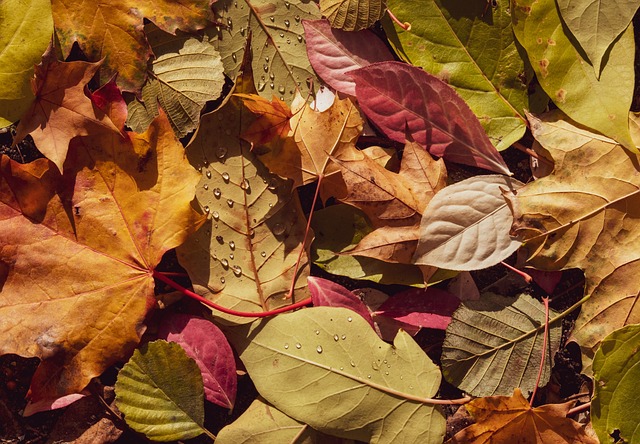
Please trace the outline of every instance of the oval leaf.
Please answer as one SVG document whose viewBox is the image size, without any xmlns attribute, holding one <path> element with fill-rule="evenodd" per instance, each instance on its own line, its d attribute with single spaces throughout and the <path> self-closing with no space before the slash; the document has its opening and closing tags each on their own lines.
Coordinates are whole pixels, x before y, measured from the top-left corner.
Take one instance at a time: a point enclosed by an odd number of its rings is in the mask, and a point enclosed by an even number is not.
<svg viewBox="0 0 640 444">
<path fill-rule="evenodd" d="M 313 305 L 317 307 L 320 306 L 341 307 L 349 309 L 363 317 L 373 328 L 373 323 L 369 311 L 364 303 L 354 294 L 346 288 L 336 283 L 326 279 L 310 276 L 307 279 Z"/>
<path fill-rule="evenodd" d="M 319 430 L 333 435 L 375 443 L 408 442 L 441 443 L 444 435 L 445 425 L 443 416 L 435 406 L 417 400 L 435 395 L 440 383 L 440 371 L 407 333 L 401 331 L 396 337 L 393 346 L 381 341 L 366 321 L 345 308 L 314 307 L 235 329 L 232 333 L 232 340 L 260 394 L 284 413 Z"/>
<path fill-rule="evenodd" d="M 404 144 L 408 132 L 414 140 L 434 155 L 443 157 L 451 161 L 479 167 L 506 174 L 510 173 L 504 161 L 491 143 L 478 120 L 465 102 L 454 90 L 441 80 L 416 67 L 398 62 L 379 62 L 351 72 L 356 84 L 356 95 L 359 103 L 366 114 L 387 136 Z"/>
<path fill-rule="evenodd" d="M 178 344 L 160 340 L 146 344 L 136 351 L 119 373 L 115 387 L 117 406 L 125 416 L 127 424 L 135 430 L 156 441 L 167 441 L 189 439 L 206 432 L 203 427 L 204 417 L 204 396 L 202 380 L 198 366 Z"/>
<path fill-rule="evenodd" d="M 431 200 L 422 218 L 420 229 L 420 238 L 414 257 L 414 263 L 421 265 L 430 265 L 452 270 L 465 271 L 482 269 L 496 264 L 508 257 L 519 248 L 521 242 L 509 235 L 513 220 L 513 216 L 502 194 L 502 189 L 516 190 L 524 185 L 518 181 L 504 176 L 490 175 L 488 176 L 476 176 L 446 187 Z"/>
<path fill-rule="evenodd" d="M 460 303 L 459 299 L 448 292 L 433 288 L 427 288 L 423 289 L 413 289 L 404 291 L 396 294 L 385 301 L 375 312 L 376 318 L 382 316 L 389 317 L 401 322 L 422 328 L 431 328 L 445 330 L 450 322 L 451 316 L 458 307 Z"/>
<path fill-rule="evenodd" d="M 204 319 L 183 314 L 173 314 L 163 319 L 158 331 L 158 338 L 180 344 L 189 357 L 195 360 L 202 375 L 206 399 L 211 402 L 230 409 L 234 407 L 237 385 L 237 379 L 235 359 L 231 348 L 226 338 L 220 329 L 210 321 Z"/>
</svg>

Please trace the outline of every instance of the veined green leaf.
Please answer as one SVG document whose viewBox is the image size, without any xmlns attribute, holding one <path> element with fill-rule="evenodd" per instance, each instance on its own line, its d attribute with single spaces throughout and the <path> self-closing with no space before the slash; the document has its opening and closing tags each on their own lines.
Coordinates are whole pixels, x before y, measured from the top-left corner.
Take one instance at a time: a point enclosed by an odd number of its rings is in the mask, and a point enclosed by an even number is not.
<svg viewBox="0 0 640 444">
<path fill-rule="evenodd" d="M 573 120 L 616 140 L 628 149 L 637 151 L 629 133 L 628 115 L 634 90 L 634 45 L 633 26 L 629 27 L 611 47 L 607 64 L 603 67 L 599 80 L 593 68 L 583 59 L 579 51 L 575 49 L 565 32 L 554 0 L 516 0 L 512 7 L 513 30 L 520 44 L 524 47 L 540 84 L 555 104 Z"/>
<path fill-rule="evenodd" d="M 332 27 L 341 29 L 347 31 L 359 31 L 371 27 L 374 23 L 382 18 L 387 8 L 385 0 L 320 0 L 320 6 L 322 14 L 328 19 Z"/>
<path fill-rule="evenodd" d="M 424 443 L 442 443 L 446 423 L 436 406 L 420 400 L 436 395 L 440 382 L 440 371 L 407 333 L 400 330 L 392 346 L 382 341 L 364 319 L 348 309 L 331 307 L 314 307 L 233 329 L 230 336 L 260 394 L 282 412 L 316 429 L 333 435 L 375 443 L 415 442 Z"/>
<path fill-rule="evenodd" d="M 0 128 L 5 127 L 18 120 L 29 107 L 34 98 L 30 83 L 31 78 L 34 72 L 34 66 L 40 62 L 42 56 L 50 42 L 53 32 L 53 23 L 51 7 L 51 2 L 47 0 L 3 0 L 0 5 Z"/>
<path fill-rule="evenodd" d="M 195 361 L 187 356 L 185 351 L 176 343 L 159 340 L 143 345 L 140 349 L 135 351 L 132 357 L 119 373 L 115 387 L 117 407 L 124 413 L 127 424 L 135 430 L 156 441 L 168 441 L 188 439 L 208 432 L 203 428 L 204 418 L 204 391 L 201 373 Z"/>
<path fill-rule="evenodd" d="M 557 314 L 550 309 L 550 329 L 547 349 L 543 351 L 543 337 L 545 318 L 545 309 L 541 303 L 522 293 L 516 300 L 488 293 L 476 301 L 465 301 L 455 313 L 447 329 L 443 347 L 442 362 L 443 374 L 447 380 L 462 390 L 478 397 L 510 394 L 518 386 L 524 392 L 533 390 L 539 370 L 542 353 L 546 354 L 545 363 L 540 385 L 544 386 L 549 379 L 554 354 L 559 346 L 562 328 L 560 320 L 554 318 Z"/>
<path fill-rule="evenodd" d="M 416 1 L 388 0 L 388 7 L 401 22 L 410 22 L 410 30 L 403 30 L 387 18 L 383 19 L 383 25 L 396 52 L 407 61 L 446 81 L 466 102 L 479 119 L 493 144 L 499 150 L 503 150 L 522 137 L 526 128 L 524 110 L 528 107 L 526 86 L 524 82 L 524 66 L 515 44 L 511 26 L 508 1 L 499 1 L 496 9 L 489 8 L 485 14 L 487 0 L 460 1 L 456 0 L 436 0 Z"/>
</svg>

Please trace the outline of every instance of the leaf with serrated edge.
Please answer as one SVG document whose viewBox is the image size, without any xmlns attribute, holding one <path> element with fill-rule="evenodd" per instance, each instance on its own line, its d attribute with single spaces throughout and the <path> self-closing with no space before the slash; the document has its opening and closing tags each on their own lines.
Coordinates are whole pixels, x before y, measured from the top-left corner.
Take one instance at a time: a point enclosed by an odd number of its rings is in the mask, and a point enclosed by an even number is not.
<svg viewBox="0 0 640 444">
<path fill-rule="evenodd" d="M 313 307 L 234 329 L 229 336 L 261 395 L 284 413 L 320 431 L 334 435 L 378 444 L 401 442 L 441 443 L 445 432 L 444 418 L 436 407 L 416 400 L 436 395 L 440 382 L 440 371 L 407 333 L 400 331 L 396 337 L 393 346 L 380 340 L 367 322 L 347 309 L 330 307 Z"/>
<path fill-rule="evenodd" d="M 637 426 L 640 421 L 640 412 L 637 408 L 637 401 L 640 396 L 638 389 L 639 367 L 640 356 L 637 352 L 640 347 L 640 324 L 626 326 L 613 332 L 604 339 L 593 360 L 594 384 L 594 394 L 591 405 L 591 418 L 594 429 L 602 442 L 610 442 L 612 436 L 616 431 L 622 442 L 636 442 L 640 437 L 640 432 Z"/>
<path fill-rule="evenodd" d="M 526 128 L 525 108 L 529 108 L 527 97 L 527 87 L 523 80 L 525 68 L 515 43 L 511 25 L 510 1 L 497 1 L 497 7 L 487 7 L 487 0 L 458 1 L 454 0 L 428 0 L 416 2 L 400 0 L 388 0 L 389 7 L 401 22 L 410 22 L 411 28 L 405 31 L 387 17 L 382 21 L 390 43 L 401 57 L 413 65 L 421 67 L 445 81 L 463 98 L 480 121 L 491 141 L 498 150 L 504 150 L 522 137 Z"/>
<path fill-rule="evenodd" d="M 554 311 L 550 310 L 549 340 L 547 344 L 547 350 L 542 350 L 545 319 L 545 308 L 540 302 L 524 294 L 514 299 L 486 293 L 478 301 L 465 301 L 452 316 L 451 322 L 447 328 L 443 346 L 442 361 L 443 374 L 447 380 L 462 390 L 475 396 L 505 395 L 511 393 L 515 387 L 519 387 L 526 392 L 533 390 L 539 370 L 542 353 L 546 354 L 544 369 L 539 385 L 544 386 L 549 379 L 554 355 L 560 344 L 562 326 Z"/>
<path fill-rule="evenodd" d="M 296 92 L 300 92 L 306 97 L 309 91 L 308 80 L 317 88 L 320 84 L 307 57 L 302 19 L 320 19 L 320 12 L 315 2 L 304 0 L 219 0 L 214 5 L 214 10 L 219 21 L 225 25 L 218 32 L 217 48 L 221 55 L 227 76 L 233 79 L 238 75 L 247 45 L 247 39 L 250 34 L 253 57 L 252 66 L 257 93 L 270 100 L 274 94 L 289 104 L 293 101 Z"/>
<path fill-rule="evenodd" d="M 186 149 L 190 162 L 201 170 L 201 179 L 196 192 L 198 202 L 208 216 L 207 223 L 178 249 L 178 259 L 189 274 L 196 292 L 223 306 L 239 311 L 260 312 L 277 308 L 295 301 L 284 297 L 288 292 L 302 244 L 306 222 L 297 197 L 291 194 L 291 184 L 270 173 L 251 151 L 249 144 L 240 138 L 251 122 L 252 115 L 241 106 L 240 99 L 234 97 L 218 111 L 203 116 L 200 127 Z M 304 298 L 308 271 L 306 255 L 303 253 L 297 276 L 294 300 Z M 245 318 L 214 312 L 216 316 L 239 323 L 251 322 L 251 318 Z"/>
<path fill-rule="evenodd" d="M 355 32 L 349 32 L 332 28 L 326 20 L 304 20 L 305 37 L 307 42 L 307 52 L 313 68 L 328 85 L 338 91 L 355 97 L 355 82 L 347 73 L 352 70 L 366 66 L 372 63 L 388 60 L 393 60 L 393 56 L 386 46 L 372 31 L 366 30 Z"/>
<path fill-rule="evenodd" d="M 0 128 L 5 127 L 18 120 L 34 99 L 34 95 L 30 87 L 30 81 L 34 71 L 34 67 L 40 60 L 50 42 L 53 31 L 53 21 L 51 13 L 51 4 L 49 0 L 5 0 L 0 3 L 0 63 Z"/>
<path fill-rule="evenodd" d="M 386 2 L 383 0 L 320 0 L 320 8 L 323 16 L 326 16 L 332 27 L 347 31 L 358 31 L 363 30 L 372 26 L 383 17 L 386 10 Z"/>
<path fill-rule="evenodd" d="M 629 133 L 628 116 L 634 89 L 634 71 L 633 62 L 634 46 L 633 27 L 629 27 L 611 47 L 607 63 L 598 79 L 593 69 L 588 66 L 565 33 L 561 20 L 558 14 L 555 0 L 516 0 L 511 6 L 514 32 L 520 44 L 524 47 L 541 86 L 558 107 L 572 119 L 622 143 L 628 149 L 637 151 Z"/>
<path fill-rule="evenodd" d="M 637 247 L 640 234 L 640 180 L 637 167 L 640 161 L 640 156 L 631 154 L 609 138 L 591 132 L 574 124 L 562 112 L 556 111 L 537 118 L 530 116 L 532 133 L 545 150 L 550 153 L 555 163 L 555 169 L 550 175 L 535 181 L 520 189 L 516 195 L 509 196 L 514 213 L 513 234 L 524 241 L 529 264 L 544 271 L 581 268 L 585 274 L 585 302 L 577 319 L 572 336 L 580 345 L 583 353 L 583 372 L 589 373 L 591 360 L 601 340 L 609 333 L 627 324 L 640 323 L 640 308 L 637 302 L 640 294 L 640 285 L 637 277 L 640 272 L 640 255 Z M 632 115 L 632 122 L 638 119 Z"/>
<path fill-rule="evenodd" d="M 464 101 L 453 89 L 444 82 L 419 68 L 399 62 L 380 62 L 350 72 L 356 83 L 356 94 L 358 102 L 365 113 L 387 136 L 399 142 L 405 142 L 408 133 L 413 139 L 432 154 L 451 161 L 484 168 L 504 174 L 511 174 L 502 158 L 490 141 L 480 123 Z"/>
<path fill-rule="evenodd" d="M 136 120 L 128 119 L 128 125 L 137 130 L 146 130 L 145 123 L 158 114 L 157 106 L 161 106 L 165 111 L 178 137 L 183 137 L 196 128 L 199 122 L 200 113 L 207 101 L 214 100 L 220 96 L 225 82 L 222 63 L 219 54 L 211 42 L 182 33 L 175 35 L 165 33 L 152 24 L 146 24 L 145 33 L 156 57 L 152 64 L 152 76 L 143 87 L 142 93 L 145 103 L 141 103 L 136 99 L 129 104 L 129 108 L 138 107 L 131 112 Z M 146 113 L 151 115 L 147 118 L 139 118 Z"/>
<path fill-rule="evenodd" d="M 124 414 L 126 422 L 133 429 L 156 441 L 169 441 L 189 439 L 204 434 L 204 393 L 202 379 L 197 365 L 178 344 L 159 340 L 146 344 L 136 351 L 120 371 L 115 385 L 116 401 L 119 410 Z"/>
<path fill-rule="evenodd" d="M 640 4 L 639 0 L 557 0 L 558 8 L 563 21 L 578 41 L 581 47 L 585 52 L 594 68 L 597 77 L 599 77 L 602 66 L 603 57 L 614 41 L 629 25 Z"/>
</svg>

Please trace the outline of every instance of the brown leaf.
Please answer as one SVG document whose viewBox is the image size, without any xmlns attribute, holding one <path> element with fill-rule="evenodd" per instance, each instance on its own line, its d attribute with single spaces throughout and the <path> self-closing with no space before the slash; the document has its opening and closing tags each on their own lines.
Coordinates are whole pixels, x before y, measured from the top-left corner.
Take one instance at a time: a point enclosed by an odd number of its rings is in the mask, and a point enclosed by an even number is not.
<svg viewBox="0 0 640 444">
<path fill-rule="evenodd" d="M 265 144 L 276 138 L 284 139 L 291 132 L 290 120 L 293 115 L 285 102 L 279 100 L 274 96 L 271 102 L 261 96 L 253 94 L 234 94 L 243 100 L 243 104 L 254 114 L 258 116 L 241 137 L 254 145 L 260 145 Z"/>
<path fill-rule="evenodd" d="M 566 417 L 573 402 L 561 404 L 550 404 L 532 408 L 522 394 L 519 388 L 515 388 L 513 397 L 501 396 L 478 398 L 465 405 L 466 409 L 474 416 L 476 423 L 460 431 L 446 443 L 451 444 L 459 443 L 472 444 L 488 443 L 551 444 L 579 443 L 592 444 L 598 444 L 597 440 L 588 436 L 580 424 Z"/>
<path fill-rule="evenodd" d="M 85 93 L 85 87 L 102 63 L 72 62 L 59 62 L 55 57 L 55 50 L 51 45 L 44 55 L 41 63 L 35 67 L 35 78 L 32 82 L 32 88 L 36 98 L 32 105 L 22 117 L 16 131 L 14 144 L 20 142 L 27 134 L 31 134 L 38 149 L 62 171 L 70 140 L 76 136 L 84 136 L 105 130 L 119 132 L 119 130 L 104 112 L 93 103 Z"/>
<path fill-rule="evenodd" d="M 8 264 L 8 274 L 0 283 L 0 354 L 13 353 L 28 357 L 38 356 L 42 361 L 32 380 L 30 395 L 32 402 L 52 400 L 81 391 L 91 379 L 132 351 L 145 329 L 143 322 L 148 311 L 154 304 L 154 280 L 151 273 L 165 252 L 181 243 L 188 234 L 196 228 L 199 218 L 190 205 L 199 176 L 186 160 L 182 146 L 174 136 L 167 118 L 162 114 L 144 134 L 128 133 L 128 137 L 122 138 L 119 133 L 111 132 L 92 137 L 73 139 L 65 168 L 65 175 L 60 178 L 57 170 L 51 167 L 38 172 L 44 183 L 56 183 L 55 194 L 35 198 L 41 208 L 28 213 L 39 217 L 35 220 L 23 212 L 20 198 L 16 199 L 13 186 L 38 187 L 33 181 L 16 182 L 15 170 L 4 161 L 0 179 L 0 262 Z M 29 188 L 20 191 L 28 197 Z"/>
</svg>

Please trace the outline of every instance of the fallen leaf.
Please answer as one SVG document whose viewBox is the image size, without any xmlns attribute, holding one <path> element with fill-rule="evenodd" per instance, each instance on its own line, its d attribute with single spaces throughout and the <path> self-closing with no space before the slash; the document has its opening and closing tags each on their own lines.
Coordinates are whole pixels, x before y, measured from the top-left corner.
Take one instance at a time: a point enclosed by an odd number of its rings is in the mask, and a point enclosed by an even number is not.
<svg viewBox="0 0 640 444">
<path fill-rule="evenodd" d="M 120 131 L 111 121 L 91 100 L 85 93 L 85 87 L 99 68 L 101 63 L 73 62 L 61 62 L 56 59 L 54 47 L 50 46 L 42 57 L 42 62 L 35 67 L 35 79 L 31 84 L 36 99 L 21 118 L 14 137 L 14 145 L 23 140 L 26 135 L 31 134 L 38 149 L 62 171 L 71 139 L 77 136 L 86 136 L 101 131 Z"/>
<path fill-rule="evenodd" d="M 578 268 L 584 271 L 586 283 L 584 293 L 586 300 L 576 321 L 572 338 L 577 341 L 583 352 L 583 372 L 589 372 L 590 362 L 601 340 L 608 334 L 625 325 L 640 322 L 640 313 L 637 302 L 640 289 L 636 276 L 640 271 L 637 247 L 640 225 L 636 221 L 640 218 L 639 179 L 637 166 L 640 158 L 626 151 L 611 139 L 591 132 L 573 124 L 561 112 L 553 112 L 539 117 L 530 117 L 532 134 L 551 155 L 556 165 L 553 173 L 518 190 L 517 195 L 509 197 L 514 214 L 513 233 L 524 241 L 529 266 L 548 271 Z"/>
<path fill-rule="evenodd" d="M 412 262 L 419 265 L 428 265 L 452 270 L 467 271 L 482 269 L 492 266 L 507 258 L 520 247 L 521 241 L 510 235 L 510 228 L 513 222 L 513 216 L 502 193 L 504 189 L 515 193 L 523 184 L 513 178 L 497 175 L 484 175 L 472 177 L 447 187 L 435 195 L 424 212 L 420 226 L 419 239 Z"/>
<path fill-rule="evenodd" d="M 166 117 L 160 115 L 145 134 L 128 133 L 126 139 L 114 132 L 74 139 L 70 147 L 71 154 L 65 164 L 65 176 L 56 181 L 58 185 L 50 199 L 37 198 L 46 208 L 35 212 L 42 220 L 31 219 L 23 214 L 12 190 L 13 178 L 6 176 L 12 172 L 3 167 L 0 183 L 1 221 L 0 260 L 8 266 L 8 275 L 3 276 L 0 298 L 0 354 L 13 353 L 28 357 L 38 356 L 42 361 L 32 380 L 30 392 L 31 401 L 53 400 L 82 390 L 90 380 L 132 352 L 145 328 L 142 321 L 154 303 L 154 280 L 151 273 L 166 251 L 177 246 L 199 224 L 199 218 L 190 205 L 198 175 L 186 161 L 181 144 L 173 135 Z M 41 174 L 45 183 L 60 173 L 51 167 Z"/>
<path fill-rule="evenodd" d="M 185 31 L 194 31 L 204 28 L 208 22 L 215 20 L 210 5 L 216 0 L 200 0 L 185 2 L 178 2 L 170 0 L 142 0 L 135 3 L 135 7 L 128 1 L 120 0 L 98 3 L 88 0 L 53 0 L 52 5 L 56 34 L 60 42 L 62 51 L 65 56 L 69 54 L 75 42 L 91 61 L 106 60 L 100 77 L 105 81 L 118 73 L 118 85 L 123 89 L 129 91 L 137 91 L 144 83 L 147 73 L 147 60 L 152 53 L 143 31 L 143 20 L 147 19 L 166 32 L 173 34 L 179 29 Z"/>
<path fill-rule="evenodd" d="M 345 31 L 359 31 L 371 27 L 384 16 L 386 9 L 386 2 L 383 0 L 320 0 L 320 8 L 323 16 L 327 18 L 332 27 L 341 29 Z"/>
<path fill-rule="evenodd" d="M 307 280 L 313 305 L 316 306 L 340 307 L 349 309 L 363 317 L 373 328 L 373 322 L 369 311 L 364 303 L 353 293 L 343 286 L 329 280 L 311 276 Z"/>
<path fill-rule="evenodd" d="M 276 138 L 283 139 L 288 136 L 291 129 L 290 120 L 293 115 L 288 106 L 274 96 L 270 102 L 266 99 L 260 96 L 252 94 L 236 94 L 236 96 L 241 98 L 245 107 L 250 110 L 253 114 L 258 116 L 241 137 L 254 145 L 260 145 L 265 144 Z"/>
<path fill-rule="evenodd" d="M 178 344 L 160 340 L 143 345 L 140 349 L 135 351 L 131 358 L 118 373 L 118 378 L 115 386 L 117 407 L 125 416 L 126 423 L 133 429 L 156 441 L 169 441 L 190 439 L 205 433 L 204 424 L 204 393 L 202 379 L 198 366 Z"/>
<path fill-rule="evenodd" d="M 174 314 L 163 318 L 158 331 L 158 338 L 177 343 L 185 350 L 186 354 L 196 362 L 202 375 L 205 397 L 208 401 L 229 409 L 233 409 L 237 387 L 237 380 L 235 360 L 232 349 L 221 330 L 211 322 L 205 319 L 183 314 Z"/>
<path fill-rule="evenodd" d="M 26 112 L 34 98 L 34 94 L 30 87 L 30 83 L 34 70 L 34 65 L 40 62 L 42 56 L 50 42 L 53 31 L 53 21 L 51 13 L 51 4 L 49 0 L 6 0 L 0 3 L 0 58 L 0 124 L 0 128 L 8 126 L 19 119 Z"/>
<path fill-rule="evenodd" d="M 486 293 L 478 301 L 465 301 L 453 315 L 446 332 L 441 360 L 443 374 L 448 381 L 467 393 L 477 396 L 506 395 L 518 387 L 525 391 L 532 391 L 535 386 L 543 353 L 546 355 L 540 386 L 544 386 L 549 379 L 554 355 L 560 344 L 562 325 L 555 312 L 550 310 L 548 349 L 543 350 L 545 311 L 543 304 L 527 295 L 523 294 L 514 299 Z"/>
<path fill-rule="evenodd" d="M 352 77 L 347 74 L 349 71 L 369 65 L 376 62 L 393 60 L 393 56 L 386 46 L 372 31 L 366 30 L 350 32 L 332 28 L 327 20 L 303 20 L 307 45 L 307 53 L 312 66 L 325 83 L 340 92 L 355 96 L 355 83 Z"/>
<path fill-rule="evenodd" d="M 533 109 L 528 99 L 524 63 L 516 45 L 511 24 L 510 1 L 492 1 L 492 0 L 464 2 L 445 0 L 416 2 L 400 0 L 388 0 L 388 6 L 400 22 L 411 23 L 411 29 L 403 29 L 386 17 L 382 21 L 389 42 L 402 59 L 436 76 L 454 88 L 476 115 L 494 146 L 501 152 L 523 136 L 526 128 L 525 109 Z"/>
<path fill-rule="evenodd" d="M 440 384 L 440 371 L 408 334 L 401 332 L 396 336 L 393 346 L 380 340 L 367 322 L 347 309 L 331 307 L 313 307 L 234 329 L 230 334 L 233 343 L 261 395 L 283 413 L 320 431 L 337 436 L 374 443 L 408 442 L 441 443 L 445 432 L 445 420 L 437 407 L 417 400 L 435 395 Z"/>
<path fill-rule="evenodd" d="M 529 404 L 519 388 L 515 388 L 512 396 L 497 396 L 475 399 L 464 406 L 474 416 L 476 423 L 462 430 L 446 443 L 449 444 L 462 443 L 466 444 L 497 443 L 547 444 L 561 444 L 570 443 L 597 444 L 597 440 L 588 436 L 580 424 L 565 417 L 573 402 L 561 404 L 549 404 L 533 408 Z"/>
<path fill-rule="evenodd" d="M 511 174 L 503 159 L 491 143 L 479 122 L 462 98 L 456 94 L 454 90 L 441 80 L 425 72 L 421 69 L 399 62 L 380 62 L 350 72 L 356 83 L 356 94 L 358 102 L 367 116 L 389 137 L 404 144 L 408 133 L 413 139 L 432 154 L 456 162 L 479 167 L 505 174 Z"/>
</svg>

